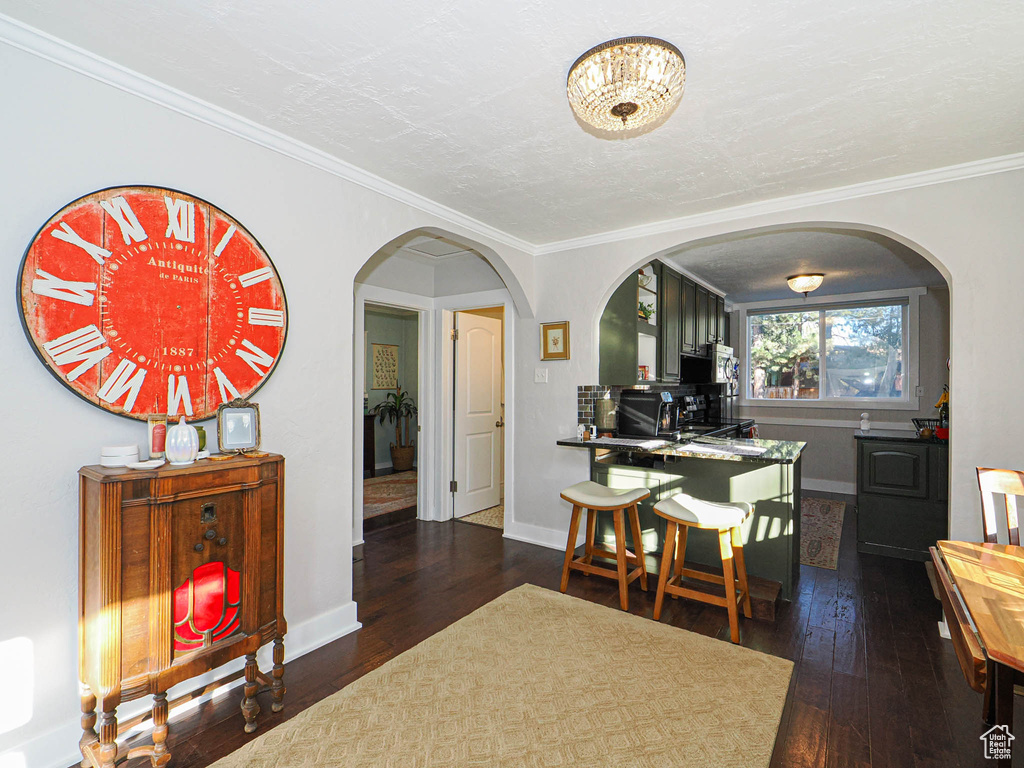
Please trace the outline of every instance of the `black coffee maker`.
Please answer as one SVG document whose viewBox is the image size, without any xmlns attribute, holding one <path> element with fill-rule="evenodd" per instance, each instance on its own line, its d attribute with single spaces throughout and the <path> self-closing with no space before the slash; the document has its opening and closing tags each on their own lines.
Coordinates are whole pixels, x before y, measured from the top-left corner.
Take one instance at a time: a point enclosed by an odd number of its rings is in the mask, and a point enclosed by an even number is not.
<svg viewBox="0 0 1024 768">
<path fill-rule="evenodd" d="M 671 437 L 677 430 L 678 405 L 670 392 L 655 392 L 643 390 L 622 390 L 620 397 L 618 411 L 618 436 L 630 438 L 644 438 Z"/>
</svg>

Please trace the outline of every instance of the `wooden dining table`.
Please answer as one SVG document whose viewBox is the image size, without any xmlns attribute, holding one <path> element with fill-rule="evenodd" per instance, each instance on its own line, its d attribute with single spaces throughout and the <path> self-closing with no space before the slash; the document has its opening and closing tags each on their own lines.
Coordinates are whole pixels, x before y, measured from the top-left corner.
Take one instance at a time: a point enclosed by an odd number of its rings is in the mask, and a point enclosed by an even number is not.
<svg viewBox="0 0 1024 768">
<path fill-rule="evenodd" d="M 970 684 L 985 694 L 984 717 L 991 725 L 1007 725 L 1012 731 L 1013 719 L 1014 685 L 1024 673 L 1024 546 L 955 541 L 939 541 L 932 552 L 947 621 L 961 667 Z M 966 607 L 969 622 L 961 607 Z"/>
</svg>

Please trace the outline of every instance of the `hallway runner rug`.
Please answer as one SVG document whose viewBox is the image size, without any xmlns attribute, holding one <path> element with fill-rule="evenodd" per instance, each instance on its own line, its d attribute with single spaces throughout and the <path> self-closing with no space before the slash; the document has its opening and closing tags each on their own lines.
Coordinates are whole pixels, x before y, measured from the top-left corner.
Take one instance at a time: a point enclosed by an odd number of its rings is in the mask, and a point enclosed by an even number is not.
<svg viewBox="0 0 1024 768">
<path fill-rule="evenodd" d="M 793 668 L 793 662 L 528 584 L 504 594 L 213 764 L 214 768 L 308 768 L 312 766 L 383 768 L 464 768 L 468 766 L 524 766 L 532 768 L 577 768 L 588 765 L 648 768 L 768 768 Z"/>
<path fill-rule="evenodd" d="M 457 521 L 475 524 L 496 529 L 503 530 L 504 526 L 504 507 L 503 503 L 497 506 L 482 510 L 456 519 Z"/>
<path fill-rule="evenodd" d="M 801 564 L 836 570 L 838 563 L 840 542 L 846 503 L 838 500 L 809 497 L 803 497 L 801 504 L 800 558 Z"/>
<path fill-rule="evenodd" d="M 364 479 L 363 514 L 364 519 L 416 506 L 417 500 L 417 474 L 414 470 L 371 478 Z"/>
</svg>

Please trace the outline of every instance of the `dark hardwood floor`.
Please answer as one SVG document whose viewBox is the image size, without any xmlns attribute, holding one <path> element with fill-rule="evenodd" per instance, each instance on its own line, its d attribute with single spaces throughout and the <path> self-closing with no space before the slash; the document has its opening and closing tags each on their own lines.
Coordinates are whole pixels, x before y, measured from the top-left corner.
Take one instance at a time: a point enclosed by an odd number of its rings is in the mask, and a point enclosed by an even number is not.
<svg viewBox="0 0 1024 768">
<path fill-rule="evenodd" d="M 803 566 L 796 600 L 783 606 L 775 624 L 741 619 L 742 645 L 796 662 L 771 766 L 775 768 L 845 766 L 953 768 L 992 765 L 982 755 L 981 698 L 963 681 L 951 644 L 937 635 L 940 606 L 933 596 L 922 564 L 856 553 L 855 513 L 848 507 L 838 571 Z M 557 590 L 563 553 L 501 538 L 501 532 L 480 526 L 412 521 L 367 533 L 362 559 L 354 564 L 354 592 L 363 629 L 286 664 L 285 712 L 271 714 L 269 694 L 260 694 L 259 734 L 351 682 L 506 591 L 526 582 Z M 253 738 L 244 734 L 236 690 L 171 723 L 172 768 L 202 768 Z M 669 599 L 661 621 L 726 640 L 728 631 L 725 609 Z M 569 594 L 613 607 L 618 606 L 617 587 L 611 580 L 572 574 Z M 638 582 L 630 586 L 630 611 L 651 618 L 656 580 L 648 594 L 641 593 Z M 1024 749 L 1017 749 L 1013 765 L 1024 765 Z"/>
</svg>

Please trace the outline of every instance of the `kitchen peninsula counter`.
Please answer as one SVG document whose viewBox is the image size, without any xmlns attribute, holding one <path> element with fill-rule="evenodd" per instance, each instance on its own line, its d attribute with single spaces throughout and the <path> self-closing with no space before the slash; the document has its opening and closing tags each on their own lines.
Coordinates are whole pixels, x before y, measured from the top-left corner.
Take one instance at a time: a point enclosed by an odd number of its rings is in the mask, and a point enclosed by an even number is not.
<svg viewBox="0 0 1024 768">
<path fill-rule="evenodd" d="M 639 504 L 642 539 L 650 570 L 658 570 L 666 529 L 665 521 L 654 513 L 654 503 L 681 492 L 713 502 L 749 502 L 755 510 L 742 527 L 748 574 L 780 583 L 782 598 L 791 600 L 799 573 L 800 530 L 801 456 L 806 444 L 802 442 L 701 437 L 684 433 L 678 440 L 628 441 L 635 444 L 618 445 L 598 439 L 584 441 L 573 438 L 556 441 L 560 446 L 590 450 L 590 480 L 612 488 L 648 487 L 652 496 Z M 717 535 L 710 531 L 692 530 L 688 539 L 686 560 L 721 569 Z M 611 513 L 598 513 L 598 541 L 614 539 Z"/>
<path fill-rule="evenodd" d="M 658 439 L 629 441 L 637 445 L 623 445 L 598 439 L 580 440 L 575 438 L 558 440 L 557 445 L 568 447 L 583 448 L 641 454 L 662 457 L 689 457 L 746 462 L 752 461 L 782 463 L 794 463 L 799 459 L 807 443 L 802 442 L 750 439 L 705 437 L 695 433 L 683 433 L 678 441 Z"/>
</svg>

